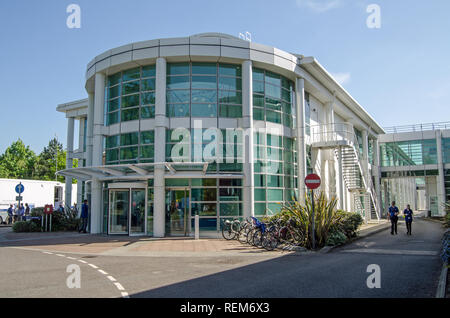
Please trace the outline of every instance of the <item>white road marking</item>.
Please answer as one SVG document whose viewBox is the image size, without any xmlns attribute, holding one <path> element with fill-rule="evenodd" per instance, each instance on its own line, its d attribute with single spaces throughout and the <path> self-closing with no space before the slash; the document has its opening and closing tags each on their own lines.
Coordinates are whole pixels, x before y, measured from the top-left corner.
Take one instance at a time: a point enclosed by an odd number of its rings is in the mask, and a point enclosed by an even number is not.
<svg viewBox="0 0 450 318">
<path fill-rule="evenodd" d="M 87 264 L 87 262 L 83 260 L 77 260 L 80 262 L 84 264 Z"/>
<path fill-rule="evenodd" d="M 53 255 L 53 253 L 49 252 L 43 252 L 43 253 L 51 255 Z"/>
<path fill-rule="evenodd" d="M 89 266 L 95 269 L 99 269 L 98 268 L 96 265 L 92 264 L 88 264 Z"/>
<path fill-rule="evenodd" d="M 65 255 L 61 254 L 54 254 L 57 256 L 62 257 L 67 257 Z"/>
<path fill-rule="evenodd" d="M 130 298 L 128 293 L 126 292 L 122 292 L 121 294 L 123 298 Z"/>
<path fill-rule="evenodd" d="M 114 284 L 116 285 L 117 289 L 121 291 L 126 290 L 124 288 L 120 283 L 116 282 Z"/>
<path fill-rule="evenodd" d="M 67 257 L 67 258 L 72 260 L 76 260 L 76 258 L 72 257 Z"/>
<path fill-rule="evenodd" d="M 107 276 L 107 277 L 110 281 L 114 282 L 117 280 L 115 278 L 111 276 Z"/>
<path fill-rule="evenodd" d="M 400 255 L 432 256 L 434 256 L 438 255 L 438 252 L 434 251 L 418 250 L 401 250 L 379 249 L 373 249 L 367 248 L 369 249 L 356 249 L 344 250 L 341 252 L 352 253 L 360 253 L 379 254 Z"/>
<path fill-rule="evenodd" d="M 100 269 L 98 270 L 101 274 L 105 275 L 108 275 L 108 273 Z"/>
</svg>

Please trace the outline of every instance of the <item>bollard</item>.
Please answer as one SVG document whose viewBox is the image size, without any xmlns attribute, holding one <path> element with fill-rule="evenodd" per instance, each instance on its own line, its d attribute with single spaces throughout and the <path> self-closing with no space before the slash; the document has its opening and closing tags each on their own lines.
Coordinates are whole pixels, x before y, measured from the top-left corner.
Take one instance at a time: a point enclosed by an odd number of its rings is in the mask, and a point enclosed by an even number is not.
<svg viewBox="0 0 450 318">
<path fill-rule="evenodd" d="M 199 215 L 195 215 L 195 240 L 199 240 Z"/>
</svg>

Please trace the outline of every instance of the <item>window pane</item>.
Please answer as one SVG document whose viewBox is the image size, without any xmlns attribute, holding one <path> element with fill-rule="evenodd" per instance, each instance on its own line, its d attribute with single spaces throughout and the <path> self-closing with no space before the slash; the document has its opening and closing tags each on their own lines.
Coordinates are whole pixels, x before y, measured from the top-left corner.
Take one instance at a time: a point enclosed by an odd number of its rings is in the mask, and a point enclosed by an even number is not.
<svg viewBox="0 0 450 318">
<path fill-rule="evenodd" d="M 277 214 L 281 211 L 282 205 L 283 204 L 274 203 L 270 203 L 269 202 L 268 207 L 267 215 L 273 215 Z"/>
<path fill-rule="evenodd" d="M 108 86 L 112 86 L 117 84 L 120 83 L 121 75 L 120 71 L 119 73 L 117 73 L 108 77 Z"/>
<path fill-rule="evenodd" d="M 264 121 L 264 109 L 260 108 L 253 108 L 253 119 L 256 120 L 260 120 Z"/>
<path fill-rule="evenodd" d="M 110 136 L 106 137 L 105 146 L 107 148 L 114 148 L 119 146 L 119 135 L 114 135 L 116 136 Z"/>
<path fill-rule="evenodd" d="M 275 98 L 277 99 L 281 99 L 281 89 L 279 86 L 275 86 L 268 83 L 266 83 L 265 86 L 265 92 L 266 96 L 270 96 Z"/>
<path fill-rule="evenodd" d="M 150 131 L 145 131 L 141 132 L 141 138 L 140 143 L 143 144 L 147 144 L 154 143 L 154 131 L 152 130 Z"/>
<path fill-rule="evenodd" d="M 121 146 L 136 145 L 138 144 L 138 133 L 136 132 L 133 133 L 123 134 L 120 136 L 120 142 Z"/>
<path fill-rule="evenodd" d="M 132 109 L 122 110 L 121 115 L 121 121 L 125 121 L 138 120 L 139 118 L 139 108 L 134 108 Z"/>
<path fill-rule="evenodd" d="M 267 83 L 281 87 L 281 76 L 277 74 L 267 71 L 266 72 L 265 81 L 267 85 Z"/>
<path fill-rule="evenodd" d="M 240 78 L 226 77 L 220 77 L 219 80 L 219 89 L 226 90 L 242 90 L 242 81 Z"/>
<path fill-rule="evenodd" d="M 139 147 L 141 148 L 140 158 L 146 158 L 153 159 L 154 157 L 154 147 L 153 145 L 151 146 L 143 146 Z"/>
<path fill-rule="evenodd" d="M 177 90 L 175 91 L 168 91 L 167 94 L 167 103 L 171 104 L 172 103 L 189 103 L 190 101 L 190 90 Z"/>
<path fill-rule="evenodd" d="M 169 76 L 171 77 L 167 77 L 167 89 L 189 89 L 190 87 L 190 77 L 188 76 Z"/>
<path fill-rule="evenodd" d="M 191 191 L 191 195 L 192 201 L 217 201 L 217 196 L 216 189 L 214 188 L 206 188 L 204 189 L 192 189 Z"/>
<path fill-rule="evenodd" d="M 271 111 L 268 111 L 266 112 L 267 120 L 268 121 L 275 123 L 281 123 L 281 113 L 279 113 Z"/>
<path fill-rule="evenodd" d="M 128 147 L 126 148 L 121 148 L 120 151 L 120 159 L 123 160 L 130 160 L 137 159 L 138 155 L 138 147 Z"/>
<path fill-rule="evenodd" d="M 242 104 L 242 94 L 241 92 L 229 91 L 219 91 L 219 101 L 220 103 L 233 104 Z"/>
<path fill-rule="evenodd" d="M 219 115 L 220 117 L 237 118 L 241 118 L 242 116 L 242 106 L 234 105 L 222 105 L 224 104 L 220 105 L 220 111 Z"/>
<path fill-rule="evenodd" d="M 253 98 L 253 105 L 256 106 L 264 107 L 264 96 L 259 95 L 255 95 L 254 93 Z"/>
<path fill-rule="evenodd" d="M 268 201 L 283 201 L 283 190 L 273 189 L 268 189 L 267 191 Z"/>
<path fill-rule="evenodd" d="M 238 203 L 238 204 L 227 203 L 225 204 L 220 204 L 220 216 L 241 216 L 243 215 L 242 204 Z"/>
<path fill-rule="evenodd" d="M 217 91 L 215 90 L 192 90 L 192 102 L 195 103 L 216 103 L 217 101 Z"/>
<path fill-rule="evenodd" d="M 254 177 L 254 186 L 257 187 L 265 187 L 265 175 L 263 175 L 255 174 Z"/>
<path fill-rule="evenodd" d="M 240 77 L 241 75 L 241 66 L 239 65 L 224 64 L 220 64 L 219 67 L 219 73 L 220 75 L 233 76 Z"/>
<path fill-rule="evenodd" d="M 122 108 L 132 107 L 134 106 L 138 106 L 139 104 L 139 94 L 134 94 L 136 95 L 123 96 L 122 99 Z"/>
<path fill-rule="evenodd" d="M 242 189 L 240 188 L 220 188 L 219 191 L 219 201 L 242 201 Z"/>
<path fill-rule="evenodd" d="M 142 67 L 142 77 L 155 77 L 156 75 L 156 66 L 154 65 L 148 65 L 150 66 L 146 66 Z"/>
<path fill-rule="evenodd" d="M 146 107 L 141 107 L 141 118 L 144 119 L 155 118 L 155 106 L 144 106 Z"/>
<path fill-rule="evenodd" d="M 264 70 L 253 68 L 253 80 L 255 80 L 263 82 L 264 80 Z"/>
<path fill-rule="evenodd" d="M 141 95 L 142 105 L 153 104 L 155 104 L 156 101 L 155 92 L 148 92 L 146 93 L 142 93 Z"/>
<path fill-rule="evenodd" d="M 256 203 L 254 204 L 255 214 L 256 216 L 260 216 L 265 215 L 266 211 L 266 204 L 264 203 Z"/>
<path fill-rule="evenodd" d="M 191 185 L 194 186 L 216 186 L 216 179 L 192 179 L 191 181 Z"/>
<path fill-rule="evenodd" d="M 115 98 L 117 99 L 110 100 L 108 103 L 108 112 L 111 112 L 119 109 L 120 99 L 121 98 Z"/>
<path fill-rule="evenodd" d="M 215 203 L 192 203 L 191 206 L 191 212 L 192 216 L 198 215 L 201 216 L 216 216 L 217 214 L 217 204 Z"/>
<path fill-rule="evenodd" d="M 267 186 L 270 187 L 282 187 L 282 178 L 281 176 L 273 175 L 267 175 Z"/>
<path fill-rule="evenodd" d="M 217 105 L 215 104 L 192 104 L 191 109 L 192 112 L 191 116 L 194 117 L 211 117 L 209 118 L 217 117 Z"/>
<path fill-rule="evenodd" d="M 174 64 L 168 64 L 167 67 L 167 75 L 182 75 L 189 74 L 189 64 L 187 63 L 178 63 Z"/>
<path fill-rule="evenodd" d="M 122 79 L 124 82 L 127 81 L 135 79 L 139 79 L 140 77 L 140 68 L 138 67 L 139 68 L 134 68 L 123 72 Z"/>
<path fill-rule="evenodd" d="M 149 78 L 141 81 L 141 89 L 142 91 L 155 90 L 156 88 L 156 79 L 154 78 Z"/>
<path fill-rule="evenodd" d="M 111 99 L 119 96 L 120 94 L 120 85 L 119 85 L 112 87 L 108 89 L 108 99 Z"/>
<path fill-rule="evenodd" d="M 171 104 L 167 105 L 167 112 L 168 112 L 167 116 L 170 117 L 189 117 L 189 104 Z"/>
<path fill-rule="evenodd" d="M 255 201 L 265 201 L 266 199 L 266 193 L 265 189 L 255 189 L 254 192 L 254 197 Z"/>
<path fill-rule="evenodd" d="M 192 63 L 192 74 L 212 75 L 216 75 L 217 73 L 217 65 L 214 63 Z"/>
<path fill-rule="evenodd" d="M 119 159 L 119 151 L 118 149 L 115 149 L 111 150 L 106 150 L 106 162 L 111 162 L 120 160 Z"/>
<path fill-rule="evenodd" d="M 107 117 L 107 125 L 111 125 L 115 124 L 119 122 L 119 112 L 115 112 L 113 113 L 109 113 Z"/>
<path fill-rule="evenodd" d="M 140 82 L 138 81 L 134 81 L 132 82 L 128 82 L 123 84 L 122 87 L 122 94 L 125 95 L 139 92 L 140 88 Z"/>
<path fill-rule="evenodd" d="M 242 186 L 242 179 L 220 179 L 219 183 L 221 187 L 222 186 Z"/>
<path fill-rule="evenodd" d="M 264 83 L 262 82 L 253 80 L 253 92 L 257 93 L 264 94 Z"/>
<path fill-rule="evenodd" d="M 271 98 L 267 98 L 267 96 L 265 100 L 266 104 L 266 109 L 270 109 L 278 111 L 280 111 L 282 110 L 281 105 L 282 105 L 280 100 L 273 99 Z"/>
<path fill-rule="evenodd" d="M 217 89 L 217 77 L 213 76 L 192 76 L 192 88 L 195 89 Z"/>
</svg>

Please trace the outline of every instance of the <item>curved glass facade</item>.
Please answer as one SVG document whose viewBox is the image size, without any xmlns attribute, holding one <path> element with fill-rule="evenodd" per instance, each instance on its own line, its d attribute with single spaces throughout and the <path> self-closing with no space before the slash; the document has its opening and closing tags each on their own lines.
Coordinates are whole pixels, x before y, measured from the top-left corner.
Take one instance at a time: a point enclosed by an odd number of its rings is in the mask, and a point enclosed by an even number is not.
<svg viewBox="0 0 450 318">
<path fill-rule="evenodd" d="M 281 124 L 287 127 L 293 128 L 293 116 L 295 112 L 293 105 L 294 97 L 294 83 L 290 80 L 280 75 L 263 69 L 253 68 L 253 119 Z"/>
<path fill-rule="evenodd" d="M 154 130 L 147 131 L 135 132 L 117 135 L 109 136 L 105 138 L 105 164 L 108 165 L 120 164 L 137 163 L 148 163 L 154 161 Z"/>
<path fill-rule="evenodd" d="M 121 122 L 143 119 L 154 118 L 155 114 L 155 93 L 156 71 L 155 65 L 149 65 L 135 68 L 116 73 L 108 77 L 106 85 L 106 97 L 105 122 L 107 126 Z"/>
<path fill-rule="evenodd" d="M 167 117 L 189 117 L 214 118 L 219 117 L 238 118 L 242 117 L 242 90 L 241 67 L 240 65 L 214 63 L 167 63 L 167 94 L 166 98 L 167 108 Z"/>
</svg>

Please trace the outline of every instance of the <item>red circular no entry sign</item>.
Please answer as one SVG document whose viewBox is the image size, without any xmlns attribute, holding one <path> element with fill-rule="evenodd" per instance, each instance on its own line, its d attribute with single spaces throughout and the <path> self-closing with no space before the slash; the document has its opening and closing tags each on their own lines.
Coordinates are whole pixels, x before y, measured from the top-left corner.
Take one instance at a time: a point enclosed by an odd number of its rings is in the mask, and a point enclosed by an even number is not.
<svg viewBox="0 0 450 318">
<path fill-rule="evenodd" d="M 315 189 L 319 187 L 321 183 L 320 177 L 318 175 L 314 174 L 309 174 L 304 180 L 306 187 L 312 190 Z"/>
</svg>

